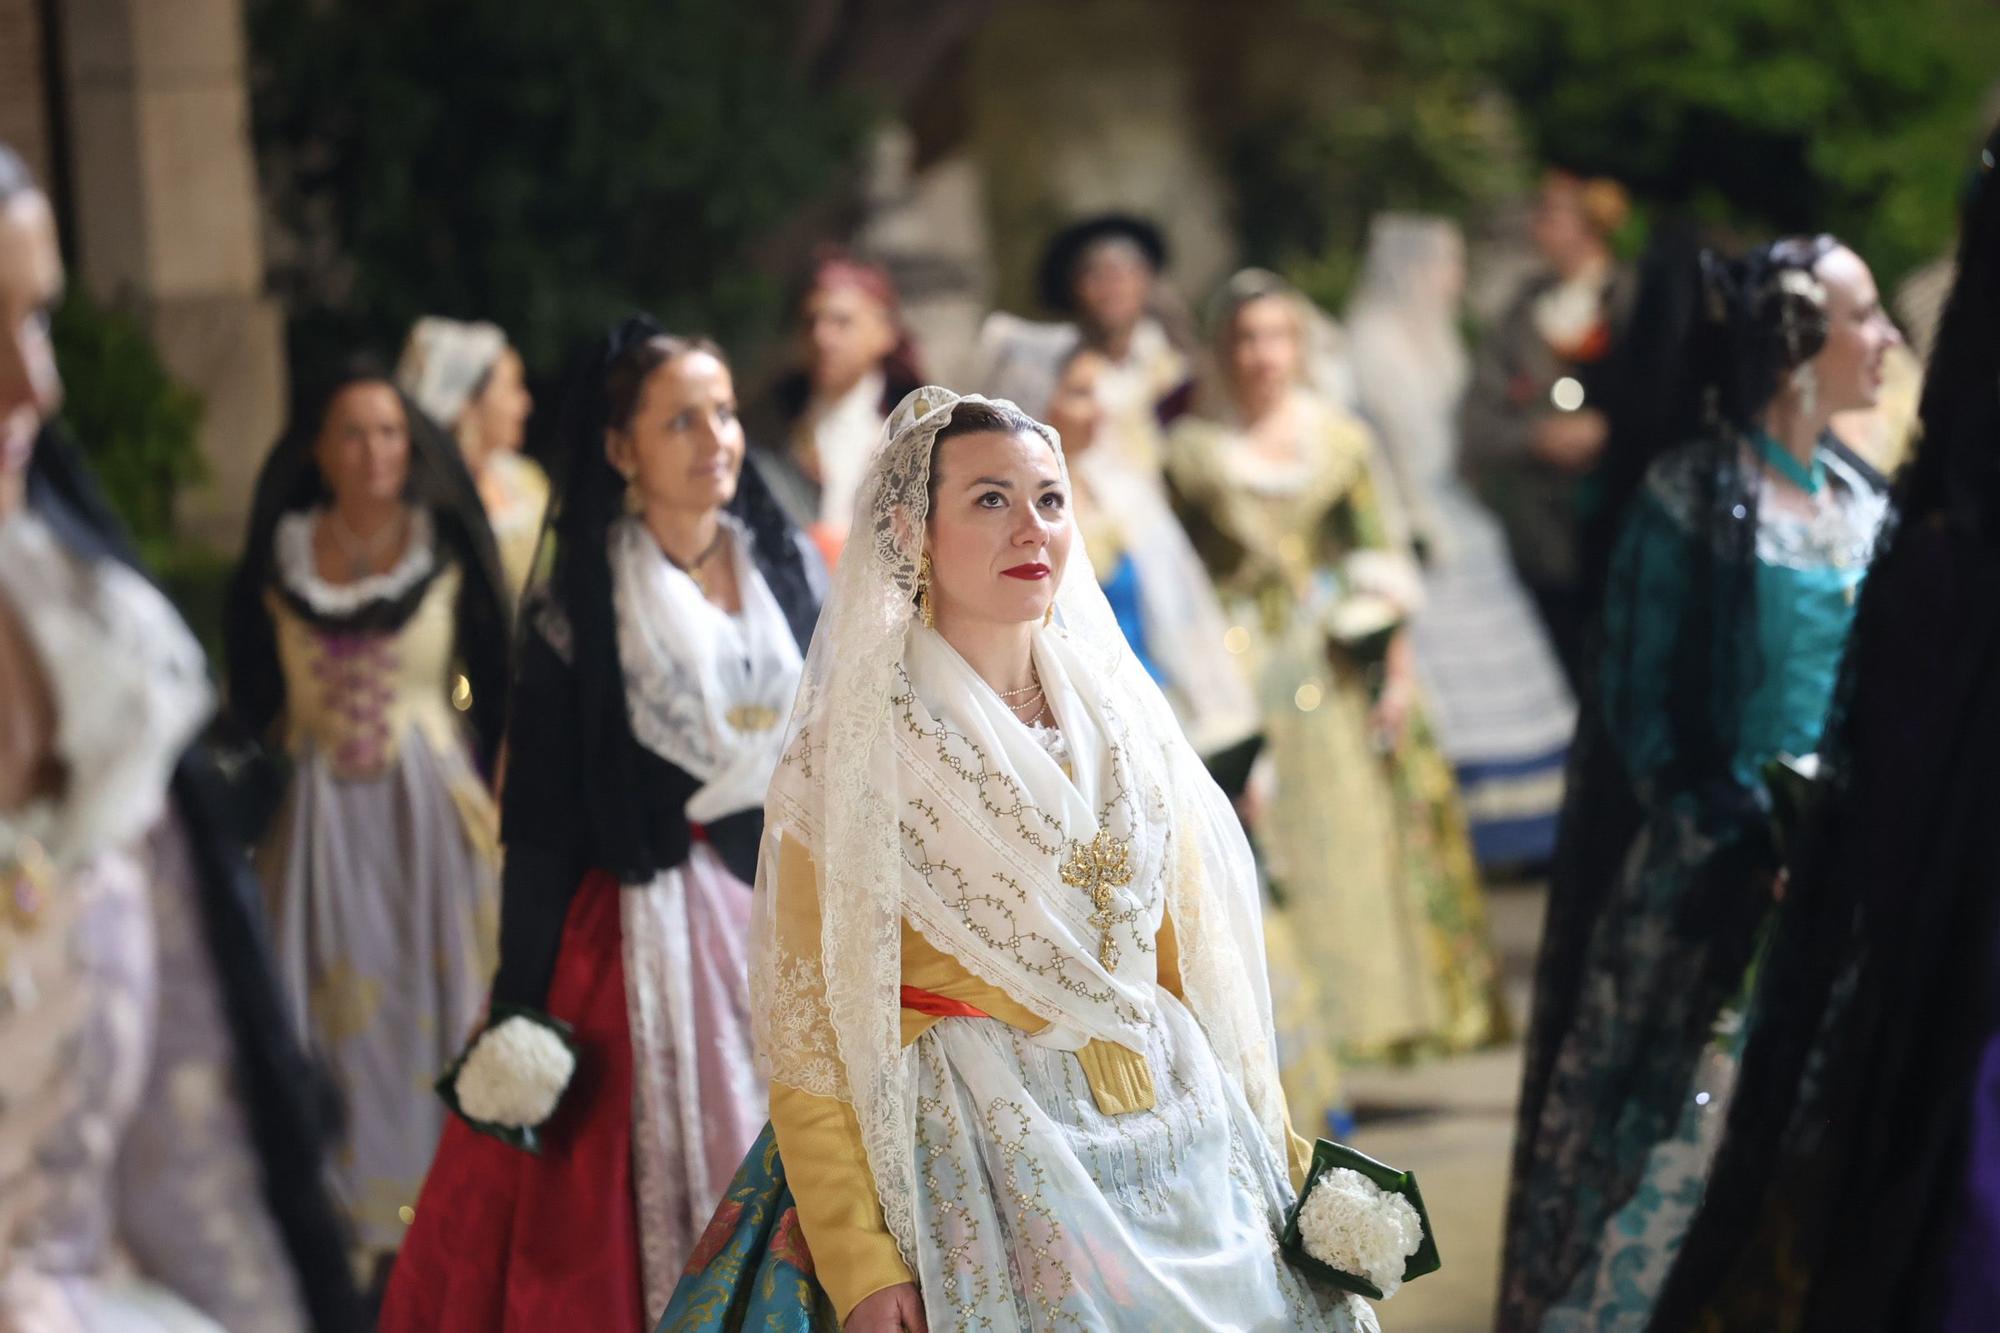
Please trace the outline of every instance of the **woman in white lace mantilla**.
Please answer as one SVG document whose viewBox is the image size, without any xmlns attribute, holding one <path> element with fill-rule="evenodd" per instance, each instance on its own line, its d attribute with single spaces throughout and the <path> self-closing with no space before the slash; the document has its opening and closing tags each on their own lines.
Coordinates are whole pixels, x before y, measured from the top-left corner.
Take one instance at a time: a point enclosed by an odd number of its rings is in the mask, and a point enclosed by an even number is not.
<svg viewBox="0 0 2000 1333">
<path fill-rule="evenodd" d="M 1374 1315 L 1360 1299 L 1319 1291 L 1280 1258 L 1276 1240 L 1307 1154 L 1291 1131 L 1276 1071 L 1255 872 L 1237 821 L 1120 632 L 1070 524 L 1067 473 L 1055 434 L 1008 405 L 925 387 L 900 404 L 863 482 L 850 543 L 809 655 L 784 759 L 771 786 L 753 937 L 752 1003 L 761 1063 L 772 1080 L 772 1121 L 817 1276 L 848 1329 L 1374 1329 Z"/>
<path fill-rule="evenodd" d="M 521 356 L 497 325 L 427 316 L 412 325 L 396 369 L 398 385 L 423 412 L 452 437 L 476 485 L 494 535 L 510 599 L 517 602 L 531 576 L 550 491 L 549 478 L 539 465 L 522 452 L 527 422 L 533 407 Z"/>
</svg>

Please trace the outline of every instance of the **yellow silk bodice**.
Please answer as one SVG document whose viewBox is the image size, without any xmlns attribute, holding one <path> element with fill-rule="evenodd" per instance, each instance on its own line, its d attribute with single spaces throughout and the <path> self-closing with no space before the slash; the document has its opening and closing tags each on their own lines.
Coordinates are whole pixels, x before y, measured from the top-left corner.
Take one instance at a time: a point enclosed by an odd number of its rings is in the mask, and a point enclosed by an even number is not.
<svg viewBox="0 0 2000 1333">
<path fill-rule="evenodd" d="M 848 1102 L 775 1083 L 770 1090 L 771 1119 L 817 1274 L 842 1318 L 872 1292 L 914 1280 L 883 1217 L 855 1112 Z M 902 926 L 901 984 L 975 1007 L 993 1019 L 1030 1033 L 1043 1029 L 1045 1021 L 999 988 L 975 977 L 957 960 L 932 946 L 906 919 Z M 1075 1054 L 1099 1110 L 1109 1116 L 1147 1110 L 1156 1102 L 1152 1075 L 1142 1054 L 1095 1039 Z M 775 911 L 800 917 L 780 932 L 794 938 L 816 938 L 818 931 L 817 871 L 809 851 L 785 837 L 779 842 Z M 1165 916 L 1157 939 L 1158 983 L 1177 998 L 1182 996 L 1179 953 L 1171 916 Z M 941 1019 L 905 1007 L 901 1012 L 902 1043 L 907 1047 Z M 1311 1148 L 1293 1134 L 1290 1165 L 1295 1187 L 1302 1181 Z"/>
<path fill-rule="evenodd" d="M 448 753 L 462 746 L 460 717 L 452 696 L 456 687 L 462 704 L 469 704 L 469 692 L 455 672 L 456 604 L 462 573 L 454 566 L 437 573 L 410 618 L 398 629 L 379 632 L 333 632 L 309 623 L 274 591 L 266 592 L 287 699 L 282 740 L 287 751 L 297 756 L 310 747 L 327 758 L 338 778 L 363 779 L 379 776 L 393 765 L 403 740 L 414 728 L 437 754 Z"/>
</svg>

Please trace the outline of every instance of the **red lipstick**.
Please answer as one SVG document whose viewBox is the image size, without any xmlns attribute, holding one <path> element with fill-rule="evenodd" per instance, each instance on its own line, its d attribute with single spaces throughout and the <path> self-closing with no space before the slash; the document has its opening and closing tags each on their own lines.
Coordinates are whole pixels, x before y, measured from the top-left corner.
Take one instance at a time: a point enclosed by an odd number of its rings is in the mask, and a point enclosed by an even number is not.
<svg viewBox="0 0 2000 1333">
<path fill-rule="evenodd" d="M 1016 566 L 1001 571 L 1004 576 L 1027 581 L 1034 581 L 1047 578 L 1051 572 L 1050 567 L 1044 563 L 1035 562 Z"/>
</svg>

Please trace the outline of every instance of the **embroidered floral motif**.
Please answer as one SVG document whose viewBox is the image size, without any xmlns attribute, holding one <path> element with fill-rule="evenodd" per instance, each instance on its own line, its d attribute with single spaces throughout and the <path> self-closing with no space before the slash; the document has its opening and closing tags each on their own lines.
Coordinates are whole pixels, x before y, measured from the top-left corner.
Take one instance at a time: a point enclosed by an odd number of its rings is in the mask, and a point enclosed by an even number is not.
<svg viewBox="0 0 2000 1333">
<path fill-rule="evenodd" d="M 695 1275 L 707 1268 L 729 1244 L 742 1217 L 743 1205 L 734 1199 L 725 1199 L 717 1208 L 709 1224 L 700 1237 L 684 1268 L 684 1275 Z"/>
</svg>

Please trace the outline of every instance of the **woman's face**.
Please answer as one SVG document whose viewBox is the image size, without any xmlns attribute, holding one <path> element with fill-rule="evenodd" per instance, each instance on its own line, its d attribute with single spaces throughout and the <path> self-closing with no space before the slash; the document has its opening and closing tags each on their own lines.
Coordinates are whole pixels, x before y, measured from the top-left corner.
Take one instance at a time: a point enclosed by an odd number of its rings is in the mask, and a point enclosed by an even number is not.
<svg viewBox="0 0 2000 1333">
<path fill-rule="evenodd" d="M 896 346 L 898 336 L 891 314 L 877 299 L 850 283 L 813 288 L 804 302 L 801 319 L 806 363 L 814 389 L 824 392 L 843 392 L 873 370 Z"/>
<path fill-rule="evenodd" d="M 1065 569 L 1073 537 L 1068 498 L 1054 450 L 1038 435 L 983 432 L 949 439 L 940 447 L 926 543 L 932 561 L 931 590 L 939 619 L 1015 624 L 1041 619 L 1051 605 Z"/>
<path fill-rule="evenodd" d="M 498 454 L 518 451 L 523 444 L 526 422 L 533 408 L 533 400 L 526 386 L 523 362 L 512 346 L 504 350 L 494 365 L 482 391 L 464 410 L 472 425 L 471 436 L 476 442 L 481 455 L 475 464 Z"/>
<path fill-rule="evenodd" d="M 744 455 L 745 442 L 729 368 L 711 352 L 697 350 L 683 353 L 659 366 L 645 380 L 631 421 L 624 429 L 608 431 L 607 454 L 614 467 L 628 478 L 649 508 L 706 512 L 729 503 L 735 495 Z"/>
<path fill-rule="evenodd" d="M 1441 307 L 1455 311 L 1463 297 L 1467 275 L 1467 264 L 1463 241 L 1455 233 L 1441 237 L 1430 268 L 1431 295 Z"/>
<path fill-rule="evenodd" d="M 1094 444 L 1102 414 L 1097 389 L 1105 364 L 1103 355 L 1091 350 L 1082 350 L 1072 356 L 1062 373 L 1048 407 L 1047 422 L 1058 434 L 1066 454 L 1073 458 L 1085 453 Z"/>
<path fill-rule="evenodd" d="M 1100 242 L 1088 249 L 1078 263 L 1073 280 L 1073 292 L 1081 317 L 1090 328 L 1120 336 L 1135 328 L 1145 314 L 1152 291 L 1154 271 L 1142 252 L 1130 241 L 1115 239 Z"/>
<path fill-rule="evenodd" d="M 1869 268 L 1853 251 L 1842 247 L 1827 254 L 1813 270 L 1827 291 L 1828 338 L 1825 347 L 1811 360 L 1818 408 L 1829 413 L 1874 407 L 1883 383 L 1883 362 L 1888 351 L 1903 340 L 1884 308 Z"/>
<path fill-rule="evenodd" d="M 409 475 L 410 435 L 403 400 L 392 385 L 382 381 L 360 381 L 341 388 L 328 405 L 315 446 L 315 457 L 337 510 L 377 505 L 397 500 L 403 495 Z"/>
<path fill-rule="evenodd" d="M 49 312 L 62 290 L 63 274 L 52 214 L 44 195 L 28 189 L 0 203 L 0 476 L 17 478 L 26 471 L 36 438 L 46 420 L 59 408 L 63 394 L 49 333 Z"/>
<path fill-rule="evenodd" d="M 1288 388 L 1299 380 L 1302 362 L 1298 319 L 1286 300 L 1275 296 L 1262 296 L 1244 303 L 1233 316 L 1228 353 L 1230 372 L 1239 396 L 1265 398 Z"/>
<path fill-rule="evenodd" d="M 1552 176 L 1544 179 L 1531 217 L 1530 230 L 1532 241 L 1547 262 L 1561 272 L 1568 272 L 1586 255 L 1595 251 L 1602 243 L 1590 223 L 1585 211 L 1582 184 L 1568 177 Z"/>
</svg>

